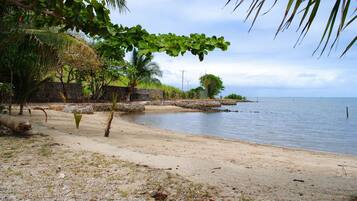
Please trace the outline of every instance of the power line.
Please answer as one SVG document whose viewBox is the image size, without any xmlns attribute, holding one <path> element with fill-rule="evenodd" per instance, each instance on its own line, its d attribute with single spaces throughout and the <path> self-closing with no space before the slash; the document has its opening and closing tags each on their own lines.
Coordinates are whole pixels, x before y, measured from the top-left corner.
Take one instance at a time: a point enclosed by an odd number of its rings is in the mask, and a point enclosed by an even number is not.
<svg viewBox="0 0 357 201">
<path fill-rule="evenodd" d="M 182 70 L 182 91 L 184 91 L 184 72 L 186 71 Z"/>
</svg>

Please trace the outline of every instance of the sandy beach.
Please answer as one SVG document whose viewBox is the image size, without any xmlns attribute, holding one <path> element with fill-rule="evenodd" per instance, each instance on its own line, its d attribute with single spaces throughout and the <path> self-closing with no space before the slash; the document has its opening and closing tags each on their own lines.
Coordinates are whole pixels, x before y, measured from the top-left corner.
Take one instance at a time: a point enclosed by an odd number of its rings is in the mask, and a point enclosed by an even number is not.
<svg viewBox="0 0 357 201">
<path fill-rule="evenodd" d="M 243 196 L 255 200 L 355 200 L 357 195 L 357 157 L 345 155 L 276 147 L 267 145 L 261 145 L 235 140 L 227 140 L 214 137 L 192 135 L 185 133 L 179 133 L 140 125 L 127 121 L 118 113 L 113 120 L 110 138 L 104 138 L 105 123 L 108 117 L 107 113 L 98 112 L 92 115 L 83 115 L 79 130 L 75 129 L 73 114 L 48 110 L 49 119 L 45 124 L 43 114 L 39 111 L 34 111 L 31 117 L 25 115 L 30 119 L 35 131 L 51 136 L 57 142 L 65 145 L 74 150 L 94 152 L 119 158 L 119 159 L 137 164 L 146 165 L 152 168 L 162 169 L 168 172 L 179 175 L 191 181 L 217 187 L 220 192 L 217 199 L 226 200 L 239 200 Z M 184 109 L 173 106 L 146 106 L 146 112 L 189 112 L 189 109 Z"/>
</svg>

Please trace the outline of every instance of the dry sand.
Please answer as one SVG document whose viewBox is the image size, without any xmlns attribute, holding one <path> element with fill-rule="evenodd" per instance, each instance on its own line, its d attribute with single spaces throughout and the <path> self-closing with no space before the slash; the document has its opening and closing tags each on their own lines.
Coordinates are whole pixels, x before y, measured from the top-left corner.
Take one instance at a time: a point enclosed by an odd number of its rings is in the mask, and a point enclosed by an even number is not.
<svg viewBox="0 0 357 201">
<path fill-rule="evenodd" d="M 219 199 L 217 189 L 211 186 L 194 183 L 180 176 L 164 170 L 151 168 L 144 165 L 140 165 L 121 160 L 114 156 L 106 156 L 102 154 L 85 151 L 74 150 L 70 147 L 54 142 L 52 137 L 44 135 L 35 135 L 25 138 L 11 135 L 0 127 L 0 200 L 5 201 L 32 200 L 36 201 L 71 200 L 128 200 L 133 201 L 156 200 L 162 201 L 191 200 L 214 200 Z"/>
<path fill-rule="evenodd" d="M 108 115 L 107 113 L 96 113 L 92 115 L 83 115 L 80 129 L 76 131 L 72 114 L 53 111 L 48 111 L 49 119 L 45 124 L 43 120 L 43 114 L 39 111 L 34 111 L 31 118 L 35 130 L 53 137 L 56 142 L 64 144 L 74 149 L 96 152 L 112 156 L 116 156 L 123 160 L 156 168 L 165 169 L 170 172 L 178 174 L 194 182 L 203 183 L 217 187 L 220 191 L 220 198 L 224 200 L 236 200 L 243 195 L 254 200 L 355 200 L 357 195 L 357 157 L 353 156 L 275 147 L 266 145 L 259 145 L 235 140 L 227 140 L 205 136 L 195 136 L 183 133 L 178 133 L 136 124 L 125 120 L 118 114 L 113 120 L 111 133 L 109 138 L 103 138 L 105 125 Z M 189 111 L 171 106 L 148 106 L 146 112 L 159 112 L 168 111 L 172 112 Z"/>
</svg>

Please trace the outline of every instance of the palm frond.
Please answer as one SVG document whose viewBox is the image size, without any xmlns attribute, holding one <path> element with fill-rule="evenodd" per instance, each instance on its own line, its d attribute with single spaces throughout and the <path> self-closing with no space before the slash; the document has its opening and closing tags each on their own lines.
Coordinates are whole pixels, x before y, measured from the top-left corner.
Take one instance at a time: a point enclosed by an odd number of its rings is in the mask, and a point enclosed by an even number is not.
<svg viewBox="0 0 357 201">
<path fill-rule="evenodd" d="M 106 4 L 111 7 L 114 8 L 120 9 L 119 10 L 120 12 L 124 12 L 129 10 L 127 6 L 125 5 L 127 4 L 126 0 L 106 0 Z"/>
<path fill-rule="evenodd" d="M 158 64 L 154 62 L 152 62 L 153 58 L 152 54 L 148 56 L 146 55 L 142 55 L 138 53 L 138 50 L 134 49 L 132 53 L 132 56 L 130 61 L 124 69 L 124 73 L 129 80 L 127 85 L 135 85 L 139 83 L 140 82 L 149 82 L 147 81 L 158 79 L 155 77 L 160 77 L 162 76 L 162 72 Z"/>
<path fill-rule="evenodd" d="M 335 1 L 332 7 L 320 40 L 316 50 L 312 53 L 314 54 L 320 50 L 320 56 L 324 53 L 330 43 L 330 52 L 337 44 L 337 42 L 341 36 L 343 31 L 353 23 L 354 23 L 357 17 L 356 6 L 355 1 L 354 3 L 350 0 L 335 0 Z M 281 22 L 280 23 L 275 34 L 276 37 L 281 32 L 290 27 L 295 18 L 299 18 L 298 30 L 300 33 L 295 46 L 303 41 L 316 19 L 319 15 L 318 11 L 322 4 L 326 4 L 329 1 L 315 0 L 287 0 L 286 5 Z M 245 3 L 249 3 L 246 18 L 245 20 L 252 19 L 251 27 L 249 29 L 250 32 L 263 8 L 267 1 L 265 0 L 236 0 L 233 10 L 234 12 Z M 348 44 L 341 56 L 345 55 L 354 43 L 354 39 L 348 43 Z M 263 13 L 263 15 L 271 11 L 272 8 L 277 5 L 278 0 L 274 0 L 267 11 Z M 233 3 L 234 1 L 230 0 L 227 0 L 226 5 Z"/>
</svg>

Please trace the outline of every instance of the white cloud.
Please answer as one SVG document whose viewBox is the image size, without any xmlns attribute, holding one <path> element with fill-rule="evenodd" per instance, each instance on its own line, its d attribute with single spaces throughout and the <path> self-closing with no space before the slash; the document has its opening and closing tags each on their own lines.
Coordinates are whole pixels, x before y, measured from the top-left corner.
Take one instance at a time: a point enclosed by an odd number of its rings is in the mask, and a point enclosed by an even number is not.
<svg viewBox="0 0 357 201">
<path fill-rule="evenodd" d="M 346 39 L 353 38 L 357 29 L 355 25 L 345 32 L 344 38 L 340 40 L 339 50 L 328 58 L 324 57 L 319 60 L 311 55 L 318 43 L 325 24 L 324 18 L 315 19 L 315 23 L 303 44 L 294 49 L 292 48 L 298 36 L 294 29 L 295 24 L 287 31 L 279 35 L 277 39 L 273 40 L 275 31 L 282 17 L 285 2 L 283 1 L 267 15 L 261 17 L 257 22 L 252 32 L 248 34 L 250 22 L 242 23 L 247 9 L 241 8 L 238 12 L 232 13 L 232 6 L 223 9 L 226 0 L 156 0 L 146 1 L 128 0 L 128 6 L 131 11 L 124 15 L 113 12 L 111 16 L 114 22 L 130 26 L 140 24 L 151 33 L 165 33 L 172 32 L 178 34 L 185 34 L 196 32 L 223 36 L 232 43 L 229 50 L 225 52 L 216 51 L 206 56 L 204 62 L 199 62 L 197 58 L 187 54 L 183 57 L 173 58 L 159 54 L 155 59 L 161 66 L 164 71 L 163 82 L 181 87 L 181 70 L 185 70 L 185 89 L 188 82 L 190 87 L 198 86 L 198 78 L 206 72 L 219 75 L 224 81 L 226 85 L 251 88 L 258 87 L 292 88 L 316 89 L 320 88 L 343 89 L 347 91 L 354 91 L 352 87 L 357 85 L 357 72 L 354 67 L 356 62 L 356 48 L 352 49 L 350 53 L 343 59 L 338 58 L 341 51 L 347 43 Z M 329 14 L 329 9 L 325 3 L 321 11 L 325 14 Z M 321 90 L 321 96 L 326 92 Z"/>
<path fill-rule="evenodd" d="M 288 64 L 278 63 L 270 62 L 272 63 L 233 61 L 226 62 L 222 61 L 219 62 L 212 60 L 200 62 L 196 59 L 190 59 L 190 60 L 179 58 L 172 60 L 168 60 L 164 57 L 157 57 L 156 61 L 158 61 L 162 69 L 164 69 L 164 73 L 163 82 L 181 86 L 181 71 L 185 70 L 185 83 L 186 85 L 188 80 L 192 88 L 193 87 L 198 85 L 198 78 L 205 73 L 211 73 L 220 76 L 226 84 L 233 86 L 260 87 L 271 87 L 294 88 L 319 88 L 338 84 L 342 82 L 341 76 L 343 72 L 337 69 L 330 69 L 316 68 L 309 66 L 296 66 Z"/>
</svg>

